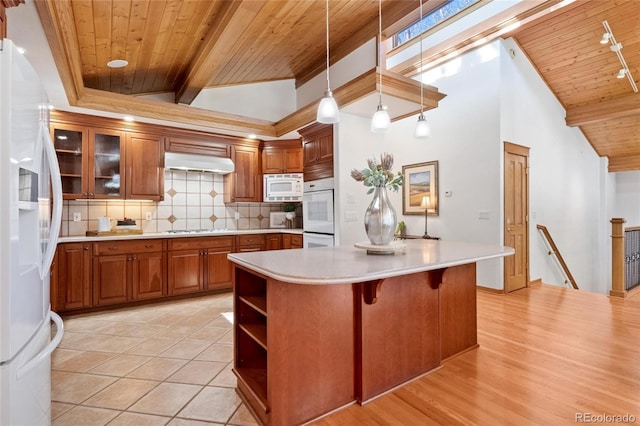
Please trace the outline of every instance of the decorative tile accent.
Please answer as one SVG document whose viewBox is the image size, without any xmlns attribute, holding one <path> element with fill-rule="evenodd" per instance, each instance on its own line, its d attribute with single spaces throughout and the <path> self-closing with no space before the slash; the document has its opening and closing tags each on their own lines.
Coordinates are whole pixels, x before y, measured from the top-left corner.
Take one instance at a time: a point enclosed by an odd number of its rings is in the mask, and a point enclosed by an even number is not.
<svg viewBox="0 0 640 426">
<path fill-rule="evenodd" d="M 167 193 L 170 197 L 174 197 L 176 195 L 177 191 L 172 188 L 168 190 Z"/>
<path fill-rule="evenodd" d="M 213 223 L 218 219 L 216 215 L 214 214 L 210 216 L 209 219 L 212 223 Z"/>
<path fill-rule="evenodd" d="M 208 193 L 210 194 L 212 198 L 214 198 L 219 194 L 214 190 L 212 190 Z"/>
<path fill-rule="evenodd" d="M 174 223 L 177 219 L 174 215 L 170 215 L 167 219 L 169 222 Z"/>
<path fill-rule="evenodd" d="M 255 217 L 259 220 L 262 221 L 262 219 L 266 218 L 260 213 Z"/>
</svg>

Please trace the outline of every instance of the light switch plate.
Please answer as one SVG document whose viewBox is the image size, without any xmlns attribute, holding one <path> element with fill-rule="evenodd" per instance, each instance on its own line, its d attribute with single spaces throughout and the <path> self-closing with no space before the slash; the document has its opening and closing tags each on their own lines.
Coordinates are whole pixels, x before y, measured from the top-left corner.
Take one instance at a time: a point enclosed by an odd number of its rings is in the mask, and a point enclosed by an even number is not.
<svg viewBox="0 0 640 426">
<path fill-rule="evenodd" d="M 76 222 L 80 222 L 81 220 L 81 213 L 79 212 L 74 212 L 73 215 L 73 221 Z"/>
</svg>

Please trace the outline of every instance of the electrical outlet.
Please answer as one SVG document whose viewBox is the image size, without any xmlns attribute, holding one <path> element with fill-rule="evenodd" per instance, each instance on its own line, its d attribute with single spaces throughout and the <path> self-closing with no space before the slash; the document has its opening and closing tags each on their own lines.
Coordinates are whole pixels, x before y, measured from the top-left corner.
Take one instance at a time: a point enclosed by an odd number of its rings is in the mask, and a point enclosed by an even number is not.
<svg viewBox="0 0 640 426">
<path fill-rule="evenodd" d="M 235 212 L 235 218 L 236 220 L 240 219 L 240 214 L 239 212 Z"/>
<path fill-rule="evenodd" d="M 73 215 L 73 221 L 76 222 L 80 222 L 81 220 L 81 213 L 79 212 L 74 212 Z"/>
<path fill-rule="evenodd" d="M 146 214 L 145 218 L 147 221 L 152 220 L 152 212 L 146 212 Z"/>
</svg>

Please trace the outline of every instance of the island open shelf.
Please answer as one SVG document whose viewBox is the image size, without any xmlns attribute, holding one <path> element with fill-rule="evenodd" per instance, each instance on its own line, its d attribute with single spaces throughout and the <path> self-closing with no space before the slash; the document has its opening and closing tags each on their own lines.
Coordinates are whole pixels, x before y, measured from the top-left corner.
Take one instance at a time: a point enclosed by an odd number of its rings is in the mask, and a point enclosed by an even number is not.
<svg viewBox="0 0 640 426">
<path fill-rule="evenodd" d="M 476 315 L 476 261 L 509 255 L 514 251 L 507 247 L 433 241 L 409 241 L 405 254 L 390 256 L 368 256 L 362 251 L 347 247 L 303 249 L 278 252 L 239 253 L 227 255 L 234 264 L 234 280 L 235 348 L 234 371 L 238 378 L 238 392 L 258 421 L 263 424 L 292 425 L 306 423 L 353 403 L 363 404 L 437 368 L 444 360 L 477 346 Z"/>
</svg>

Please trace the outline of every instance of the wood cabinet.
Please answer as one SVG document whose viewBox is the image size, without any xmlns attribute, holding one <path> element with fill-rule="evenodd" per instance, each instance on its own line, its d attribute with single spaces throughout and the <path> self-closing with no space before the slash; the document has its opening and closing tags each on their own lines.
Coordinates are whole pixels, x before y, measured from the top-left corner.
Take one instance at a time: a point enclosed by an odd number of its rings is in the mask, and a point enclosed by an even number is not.
<svg viewBox="0 0 640 426">
<path fill-rule="evenodd" d="M 123 130 L 117 120 L 97 119 L 93 117 L 67 113 L 56 113 L 51 119 L 51 132 L 61 172 L 63 199 L 135 199 L 162 200 L 164 195 L 164 148 L 161 136 L 140 134 Z"/>
<path fill-rule="evenodd" d="M 282 241 L 281 248 L 284 249 L 294 249 L 303 247 L 303 236 L 296 234 L 282 234 L 281 237 Z"/>
<path fill-rule="evenodd" d="M 268 174 L 299 173 L 303 173 L 303 151 L 301 141 L 297 139 L 291 140 L 265 141 L 262 153 L 262 174 Z"/>
<path fill-rule="evenodd" d="M 182 153 L 206 155 L 220 157 L 230 158 L 230 146 L 228 143 L 224 142 L 211 141 L 210 138 L 200 137 L 174 136 L 170 136 L 166 138 L 165 145 L 165 151 Z"/>
<path fill-rule="evenodd" d="M 236 236 L 236 240 L 237 252 L 245 252 L 260 251 L 264 250 L 265 244 L 265 234 L 246 234 Z"/>
<path fill-rule="evenodd" d="M 93 305 L 98 306 L 123 303 L 128 301 L 161 297 L 166 293 L 165 277 L 166 253 L 166 240 L 137 240 L 135 241 L 115 241 L 94 243 L 93 272 Z"/>
<path fill-rule="evenodd" d="M 223 237 L 179 238 L 169 240 L 168 267 L 168 293 L 172 295 L 192 293 L 207 290 L 232 289 L 232 264 L 227 259 L 227 254 L 232 253 L 234 249 L 235 241 L 233 236 L 225 236 Z"/>
<path fill-rule="evenodd" d="M 57 247 L 55 275 L 57 275 L 52 286 L 51 299 L 52 309 L 55 311 L 65 311 L 89 307 L 91 306 L 91 289 L 90 285 L 91 269 L 91 256 L 90 243 L 67 243 L 61 244 Z"/>
<path fill-rule="evenodd" d="M 316 180 L 323 178 L 333 177 L 333 125 L 327 124 L 314 123 L 314 124 L 298 131 L 302 136 L 304 164 L 304 181 Z"/>
<path fill-rule="evenodd" d="M 265 236 L 265 244 L 264 249 L 267 250 L 280 250 L 282 247 L 282 238 L 281 234 L 268 234 L 266 235 Z"/>
<path fill-rule="evenodd" d="M 129 133 L 126 136 L 126 190 L 125 194 L 127 199 L 140 199 L 160 201 L 164 199 L 164 154 L 162 138 L 152 135 Z"/>
<path fill-rule="evenodd" d="M 262 201 L 262 180 L 260 162 L 260 154 L 258 146 L 231 146 L 231 158 L 234 163 L 235 168 L 234 172 L 224 175 L 224 182 L 225 190 L 224 195 L 224 202 L 258 202 Z"/>
</svg>

